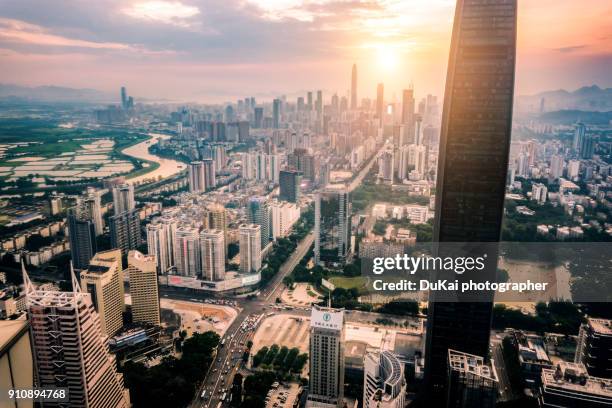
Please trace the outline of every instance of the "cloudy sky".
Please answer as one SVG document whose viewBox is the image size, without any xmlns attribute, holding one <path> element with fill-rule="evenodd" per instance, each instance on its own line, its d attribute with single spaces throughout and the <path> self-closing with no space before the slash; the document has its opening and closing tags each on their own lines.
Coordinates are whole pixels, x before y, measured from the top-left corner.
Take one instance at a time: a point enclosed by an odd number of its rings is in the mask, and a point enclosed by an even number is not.
<svg viewBox="0 0 612 408">
<path fill-rule="evenodd" d="M 344 95 L 349 87 L 351 64 L 357 62 L 359 70 L 359 97 L 374 95 L 376 82 L 384 82 L 391 98 L 412 82 L 417 94 L 442 94 L 455 1 L 451 0 L 26 0 L 1 0 L 0 5 L 0 82 L 31 86 L 50 85 L 97 89 L 115 92 L 122 85 L 126 85 L 130 94 L 140 97 L 211 102 L 231 100 L 237 97 L 253 95 L 265 100 L 280 94 L 295 95 L 310 89 L 322 89 Z M 519 35 L 517 87 L 520 94 L 560 88 L 572 89 L 585 85 L 612 86 L 612 2 L 608 0 L 519 0 Z"/>
</svg>

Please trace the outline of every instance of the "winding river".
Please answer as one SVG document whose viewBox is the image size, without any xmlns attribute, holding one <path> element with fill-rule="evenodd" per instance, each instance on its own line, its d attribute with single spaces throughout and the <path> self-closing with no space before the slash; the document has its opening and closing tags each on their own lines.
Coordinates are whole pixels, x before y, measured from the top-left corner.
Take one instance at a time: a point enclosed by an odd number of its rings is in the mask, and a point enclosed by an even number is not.
<svg viewBox="0 0 612 408">
<path fill-rule="evenodd" d="M 124 149 L 122 153 L 138 159 L 146 160 L 159 163 L 159 167 L 155 170 L 139 176 L 129 179 L 130 182 L 137 184 L 153 179 L 156 181 L 162 178 L 166 178 L 175 175 L 186 168 L 186 164 L 170 159 L 162 158 L 149 153 L 148 148 L 152 145 L 156 144 L 160 139 L 170 139 L 169 135 L 154 133 L 149 133 L 150 139 Z M 148 163 L 144 163 L 145 167 Z"/>
</svg>

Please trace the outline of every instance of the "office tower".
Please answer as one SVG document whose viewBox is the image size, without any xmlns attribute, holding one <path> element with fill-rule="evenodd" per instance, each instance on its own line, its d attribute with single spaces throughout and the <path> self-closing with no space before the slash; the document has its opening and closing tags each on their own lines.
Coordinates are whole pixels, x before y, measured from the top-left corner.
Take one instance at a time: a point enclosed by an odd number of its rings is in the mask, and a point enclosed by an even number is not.
<svg viewBox="0 0 612 408">
<path fill-rule="evenodd" d="M 574 135 L 573 137 L 572 146 L 574 150 L 578 151 L 586 134 L 586 127 L 583 123 L 579 122 L 574 125 L 575 127 Z"/>
<path fill-rule="evenodd" d="M 112 247 L 121 249 L 122 252 L 125 256 L 129 250 L 136 249 L 141 245 L 142 239 L 140 219 L 138 210 L 134 209 L 111 217 L 109 219 L 109 227 Z"/>
<path fill-rule="evenodd" d="M 94 407 L 99 408 L 130 408 L 129 391 L 124 388 L 123 377 L 116 369 L 115 356 L 110 354 L 102 331 L 98 314 L 94 309 L 90 295 L 82 291 L 76 278 L 72 272 L 72 281 L 73 291 L 65 292 L 35 289 L 24 269 L 24 280 L 30 329 L 37 383 L 38 388 L 68 388 L 69 402 L 61 403 L 49 403 L 45 402 L 44 406 Z"/>
<path fill-rule="evenodd" d="M 394 156 L 392 151 L 385 151 L 381 153 L 378 159 L 378 164 L 379 170 L 378 177 L 384 181 L 382 182 L 389 183 L 393 183 L 394 161 Z"/>
<path fill-rule="evenodd" d="M 215 203 L 217 204 L 212 204 L 207 207 L 207 211 L 208 215 L 207 224 L 208 229 L 215 229 L 223 231 L 224 238 L 225 244 L 225 256 L 227 256 L 228 236 L 228 226 L 227 215 L 225 207 L 221 204 Z"/>
<path fill-rule="evenodd" d="M 112 192 L 113 196 L 114 214 L 119 214 L 131 210 L 135 208 L 134 189 L 132 184 L 125 183 L 113 187 Z"/>
<path fill-rule="evenodd" d="M 414 89 L 403 89 L 402 108 L 402 124 L 410 126 L 414 126 L 415 103 L 414 94 Z"/>
<path fill-rule="evenodd" d="M 260 225 L 252 224 L 243 224 L 239 226 L 240 268 L 240 272 L 244 274 L 257 273 L 261 268 L 262 259 L 261 248 L 261 229 Z"/>
<path fill-rule="evenodd" d="M 26 320 L 18 319 L 16 320 L 0 320 L 0 376 L 3 390 L 18 389 L 32 389 L 34 385 L 34 365 L 31 347 L 31 342 L 29 334 L 29 322 Z M 2 406 L 20 408 L 33 407 L 33 400 L 20 400 L 12 401 L 9 406 L 8 400 L 4 400 Z"/>
<path fill-rule="evenodd" d="M 174 245 L 174 258 L 177 275 L 191 277 L 195 277 L 201 273 L 201 260 L 198 229 L 190 226 L 180 226 L 175 231 L 173 239 Z"/>
<path fill-rule="evenodd" d="M 563 176 L 564 160 L 563 156 L 559 155 L 554 155 L 551 157 L 550 172 L 550 176 L 555 180 L 562 177 Z"/>
<path fill-rule="evenodd" d="M 602 408 L 612 406 L 612 394 L 610 390 L 611 383 L 609 379 L 595 377 L 588 374 L 584 365 L 580 363 L 575 363 L 559 361 L 555 368 L 549 369 L 548 368 L 542 369 L 541 376 L 541 384 L 538 401 L 541 408 L 557 408 L 561 407 L 574 408 Z"/>
<path fill-rule="evenodd" d="M 164 233 L 164 227 L 161 223 L 153 221 L 146 226 L 147 236 L 147 253 L 155 256 L 157 266 L 161 274 L 165 274 L 170 266 L 171 266 L 168 259 L 168 246 L 166 242 L 166 237 Z"/>
<path fill-rule="evenodd" d="M 345 263 L 350 252 L 351 238 L 351 209 L 348 189 L 343 185 L 330 185 L 323 190 L 317 193 L 315 199 L 315 243 L 314 254 L 316 263 L 336 262 Z"/>
<path fill-rule="evenodd" d="M 376 112 L 376 116 L 379 120 L 379 127 L 382 127 L 383 123 L 384 111 L 384 84 L 380 82 L 377 86 Z"/>
<path fill-rule="evenodd" d="M 308 111 L 312 111 L 313 109 L 313 94 L 310 90 L 310 92 L 307 92 L 307 109 Z"/>
<path fill-rule="evenodd" d="M 592 159 L 594 153 L 595 145 L 597 138 L 593 135 L 584 135 L 579 146 L 579 158 L 587 160 Z"/>
<path fill-rule="evenodd" d="M 82 288 L 90 294 L 92 303 L 100 319 L 101 330 L 106 336 L 111 337 L 115 335 L 123 326 L 123 318 L 122 313 L 125 309 L 124 298 L 123 273 L 122 268 L 121 251 L 117 250 L 109 250 L 111 251 L 98 252 L 92 259 L 87 269 L 80 272 L 80 280 Z"/>
<path fill-rule="evenodd" d="M 297 111 L 300 112 L 304 111 L 305 110 L 305 106 L 304 97 L 298 97 L 297 100 Z"/>
<path fill-rule="evenodd" d="M 249 199 L 247 211 L 248 219 L 249 223 L 259 225 L 261 229 L 261 248 L 262 250 L 268 245 L 270 237 L 270 208 L 266 198 L 262 196 L 256 196 Z"/>
<path fill-rule="evenodd" d="M 344 340 L 345 336 L 344 323 L 344 309 L 335 309 L 313 305 L 311 310 L 309 360 L 309 390 L 306 407 L 341 407 L 343 403 L 344 373 Z"/>
<path fill-rule="evenodd" d="M 127 98 L 127 94 L 125 86 L 122 86 L 121 89 L 121 104 L 123 109 L 127 109 L 128 100 Z"/>
<path fill-rule="evenodd" d="M 288 155 L 287 160 L 287 165 L 301 172 L 304 178 L 313 182 L 315 181 L 316 172 L 315 167 L 315 163 L 314 156 L 307 151 L 309 150 L 302 148 L 296 148 L 293 152 Z"/>
<path fill-rule="evenodd" d="M 568 162 L 567 169 L 567 177 L 570 179 L 575 179 L 579 176 L 580 168 L 580 161 L 578 160 L 571 160 Z"/>
<path fill-rule="evenodd" d="M 97 251 L 95 228 L 93 221 L 89 219 L 82 219 L 77 209 L 70 209 L 67 218 L 71 256 L 74 267 L 78 270 L 85 269 L 88 265 L 90 260 Z"/>
<path fill-rule="evenodd" d="M 293 169 L 286 169 L 280 171 L 279 176 L 279 199 L 282 200 L 298 204 L 300 197 L 301 172 Z"/>
<path fill-rule="evenodd" d="M 263 120 L 263 108 L 261 107 L 255 107 L 254 110 L 254 125 L 253 127 L 257 129 L 262 128 Z"/>
<path fill-rule="evenodd" d="M 612 379 L 612 320 L 604 319 L 588 318 L 586 323 L 582 324 L 580 328 L 574 362 L 584 364 L 589 375 L 596 377 Z"/>
<path fill-rule="evenodd" d="M 157 274 L 157 263 L 154 255 L 145 255 L 135 250 L 131 250 L 128 254 L 127 260 L 128 264 L 128 272 L 130 293 L 132 302 L 131 307 L 132 321 L 135 323 L 143 323 L 158 326 L 161 324 L 160 313 L 160 307 Z"/>
<path fill-rule="evenodd" d="M 189 192 L 202 192 L 206 191 L 206 172 L 204 163 L 201 161 L 194 161 L 189 164 L 188 169 L 188 174 Z"/>
<path fill-rule="evenodd" d="M 94 223 L 96 236 L 102 235 L 104 231 L 104 226 L 101 209 L 101 196 L 100 192 L 92 188 L 88 188 L 86 195 L 83 197 L 78 197 L 76 201 L 76 208 L 82 219 L 89 219 Z"/>
<path fill-rule="evenodd" d="M 280 201 L 274 201 L 271 206 L 271 231 L 272 239 L 276 240 L 278 238 L 287 236 L 291 230 L 292 226 L 300 219 L 300 208 L 294 203 Z"/>
<path fill-rule="evenodd" d="M 351 94 L 350 109 L 352 110 L 356 110 L 357 108 L 357 65 L 353 64 L 352 68 L 351 79 Z"/>
<path fill-rule="evenodd" d="M 471 407 L 494 408 L 495 406 L 499 386 L 499 382 L 494 365 L 486 364 L 483 357 L 448 349 L 448 356 L 447 400 L 447 408 L 460 408 Z"/>
<path fill-rule="evenodd" d="M 225 279 L 225 268 L 226 248 L 224 231 L 220 229 L 205 229 L 200 234 L 200 247 L 202 271 L 202 279 L 210 281 L 219 281 Z"/>
<path fill-rule="evenodd" d="M 408 164 L 411 165 L 414 170 L 418 175 L 420 179 L 424 178 L 428 168 L 428 148 L 423 145 L 417 145 L 413 144 L 408 147 L 409 157 Z"/>
<path fill-rule="evenodd" d="M 520 153 L 517 158 L 516 161 L 517 175 L 525 177 L 529 175 L 529 159 L 528 155 L 524 153 Z"/>
<path fill-rule="evenodd" d="M 273 102 L 273 127 L 276 129 L 280 128 L 280 115 L 281 103 L 280 99 L 274 99 Z"/>
<path fill-rule="evenodd" d="M 203 163 L 205 180 L 205 190 L 207 191 L 216 188 L 216 172 L 215 163 L 213 159 L 205 159 L 201 162 Z"/>
<path fill-rule="evenodd" d="M 434 231 L 433 242 L 498 242 L 500 237 L 511 132 L 516 46 L 516 0 L 500 0 L 493 2 L 486 0 L 457 0 L 447 77 L 438 164 Z M 448 350 L 452 349 L 480 356 L 487 356 L 488 350 L 492 309 L 492 304 L 481 297 L 482 302 L 435 302 L 435 292 L 430 294 L 427 324 L 425 379 L 428 385 L 429 397 L 435 400 L 441 395 L 447 373 Z M 496 265 L 489 265 L 474 278 L 480 280 L 495 279 Z M 489 254 L 489 260 L 496 261 L 497 255 Z"/>
<path fill-rule="evenodd" d="M 319 118 L 321 117 L 323 109 L 323 102 L 322 91 L 318 89 L 317 94 L 315 105 L 316 112 Z"/>
<path fill-rule="evenodd" d="M 395 354 L 389 351 L 369 351 L 364 357 L 364 370 L 363 403 L 363 408 L 405 408 L 406 381 L 404 375 L 404 365 Z"/>
</svg>

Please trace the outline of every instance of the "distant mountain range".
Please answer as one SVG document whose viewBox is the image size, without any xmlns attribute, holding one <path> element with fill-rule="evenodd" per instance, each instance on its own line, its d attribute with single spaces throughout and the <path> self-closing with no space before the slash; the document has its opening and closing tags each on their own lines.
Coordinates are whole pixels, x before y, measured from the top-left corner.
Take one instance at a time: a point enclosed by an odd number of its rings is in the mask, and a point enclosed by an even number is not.
<svg viewBox="0 0 612 408">
<path fill-rule="evenodd" d="M 582 87 L 572 92 L 563 89 L 543 92 L 533 95 L 519 95 L 516 102 L 516 107 L 519 113 L 543 113 L 564 110 L 574 110 L 604 112 L 612 110 L 612 88 L 607 88 L 603 89 L 595 85 Z"/>
<path fill-rule="evenodd" d="M 92 89 L 77 89 L 65 87 L 53 86 L 28 87 L 9 84 L 0 84 L 0 99 L 5 100 L 10 100 L 14 99 L 48 102 L 119 102 L 119 92 L 115 95 Z"/>
</svg>

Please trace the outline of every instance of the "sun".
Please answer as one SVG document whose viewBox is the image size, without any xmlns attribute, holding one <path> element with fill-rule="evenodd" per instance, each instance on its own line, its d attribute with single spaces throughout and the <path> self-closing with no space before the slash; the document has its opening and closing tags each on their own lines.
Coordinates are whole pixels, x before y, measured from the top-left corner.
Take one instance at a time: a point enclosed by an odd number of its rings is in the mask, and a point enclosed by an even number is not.
<svg viewBox="0 0 612 408">
<path fill-rule="evenodd" d="M 398 65 L 399 61 L 398 59 L 397 50 L 391 47 L 383 45 L 377 46 L 377 62 L 380 68 L 385 71 L 392 71 L 396 69 Z"/>
</svg>

